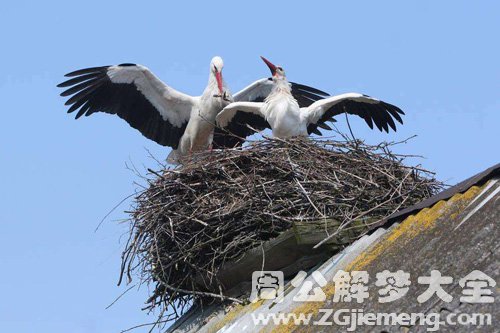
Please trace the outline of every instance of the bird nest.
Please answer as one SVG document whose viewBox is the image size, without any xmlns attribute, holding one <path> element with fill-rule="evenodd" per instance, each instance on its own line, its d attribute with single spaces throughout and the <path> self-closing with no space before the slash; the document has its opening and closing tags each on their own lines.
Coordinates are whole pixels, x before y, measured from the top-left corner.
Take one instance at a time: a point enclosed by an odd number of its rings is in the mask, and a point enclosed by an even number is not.
<svg viewBox="0 0 500 333">
<path fill-rule="evenodd" d="M 246 251 L 290 229 L 295 222 L 316 221 L 327 218 L 339 221 L 339 231 L 358 221 L 365 221 L 357 235 L 362 236 L 369 228 L 369 224 L 378 222 L 396 211 L 426 199 L 442 189 L 442 184 L 434 178 L 433 174 L 419 167 L 411 167 L 403 164 L 405 157 L 391 152 L 392 142 L 372 146 L 357 140 L 349 140 L 345 138 L 341 141 L 320 141 L 308 139 L 264 139 L 241 149 L 215 150 L 209 153 L 196 154 L 190 162 L 181 167 L 149 173 L 147 187 L 136 196 L 132 212 L 130 238 L 123 253 L 122 274 L 130 280 L 134 274 L 152 290 L 146 309 L 161 308 L 161 318 L 173 319 L 192 303 L 208 299 L 225 300 L 224 286 L 217 283 L 217 273 L 224 263 L 237 261 Z"/>
</svg>

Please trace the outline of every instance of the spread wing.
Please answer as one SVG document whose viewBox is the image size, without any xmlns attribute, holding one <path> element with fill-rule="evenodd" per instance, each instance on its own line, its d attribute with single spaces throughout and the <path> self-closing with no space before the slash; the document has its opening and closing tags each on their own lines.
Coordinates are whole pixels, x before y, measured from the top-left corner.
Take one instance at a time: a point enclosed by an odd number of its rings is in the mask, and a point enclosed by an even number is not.
<svg viewBox="0 0 500 333">
<path fill-rule="evenodd" d="M 103 112 L 116 115 L 123 119 L 132 127 L 138 130 L 146 137 L 162 145 L 176 149 L 180 138 L 183 134 L 190 117 L 191 110 L 196 103 L 196 98 L 177 91 L 167 85 L 157 78 L 150 70 L 143 66 L 132 64 L 120 64 L 122 65 L 97 67 L 82 69 L 66 74 L 70 79 L 58 85 L 58 87 L 69 87 L 60 96 L 71 96 L 65 104 L 70 106 L 68 113 L 76 112 L 76 120 L 83 115 L 88 116 L 96 112 Z"/>
<path fill-rule="evenodd" d="M 251 112 L 237 111 L 232 110 L 231 113 L 226 114 L 225 117 L 231 116 L 225 128 L 216 128 L 214 135 L 214 147 L 234 147 L 242 144 L 245 140 L 245 138 L 255 133 L 271 127 L 262 115 Z M 264 78 L 254 82 L 235 94 L 233 98 L 235 102 L 263 102 L 272 90 L 274 84 L 271 78 Z M 300 107 L 306 107 L 317 101 L 329 96 L 327 93 L 315 88 L 292 82 L 290 82 L 292 95 L 298 102 Z M 320 135 L 320 132 L 316 130 Z"/>
<path fill-rule="evenodd" d="M 219 126 L 223 128 L 227 127 L 230 122 L 234 119 L 235 115 L 241 112 L 245 116 L 252 115 L 264 120 L 265 121 L 266 116 L 263 112 L 263 102 L 233 102 L 225 107 L 216 117 L 216 121 Z"/>
<path fill-rule="evenodd" d="M 311 133 L 319 126 L 328 121 L 335 121 L 334 116 L 344 113 L 356 115 L 364 119 L 370 128 L 373 129 L 373 123 L 381 131 L 389 132 L 389 127 L 396 131 L 396 125 L 394 119 L 403 125 L 403 121 L 401 117 L 404 113 L 400 108 L 372 97 L 357 93 L 348 93 L 330 97 L 316 102 L 305 108 L 306 116 L 308 123 L 308 132 Z"/>
</svg>

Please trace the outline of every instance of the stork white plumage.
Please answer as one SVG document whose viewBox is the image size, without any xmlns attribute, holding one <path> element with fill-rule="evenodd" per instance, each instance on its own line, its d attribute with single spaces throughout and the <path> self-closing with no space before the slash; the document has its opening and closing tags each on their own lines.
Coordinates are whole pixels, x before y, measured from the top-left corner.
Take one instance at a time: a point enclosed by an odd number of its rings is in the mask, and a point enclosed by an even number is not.
<svg viewBox="0 0 500 333">
<path fill-rule="evenodd" d="M 69 77 L 75 77 L 58 85 L 58 87 L 72 87 L 61 93 L 61 96 L 73 95 L 65 104 L 71 106 L 68 113 L 78 110 L 76 115 L 77 119 L 83 115 L 88 116 L 98 111 L 115 114 L 129 123 L 131 127 L 135 128 L 148 138 L 153 140 L 162 145 L 174 148 L 168 159 L 172 162 L 176 162 L 183 156 L 193 151 L 204 150 L 210 145 L 216 114 L 230 101 L 226 85 L 222 77 L 223 62 L 221 58 L 216 56 L 211 60 L 208 84 L 201 96 L 194 97 L 180 92 L 170 87 L 157 78 L 149 69 L 141 65 L 127 64 L 89 68 L 78 70 L 65 75 Z"/>
<path fill-rule="evenodd" d="M 317 127 L 329 129 L 325 122 L 330 121 L 336 121 L 333 117 L 342 113 L 354 114 L 362 117 L 373 130 L 373 122 L 380 131 L 384 130 L 389 133 L 389 127 L 396 131 L 395 119 L 402 124 L 401 115 L 405 115 L 403 111 L 395 106 L 365 95 L 357 93 L 347 93 L 318 100 L 307 106 L 300 105 L 291 93 L 291 89 L 284 71 L 281 66 L 276 66 L 266 59 L 261 57 L 271 70 L 273 77 L 274 87 L 264 102 L 235 102 L 228 105 L 217 115 L 216 120 L 220 127 L 234 127 L 233 123 L 241 123 L 240 128 L 245 121 L 245 114 L 251 114 L 267 124 L 256 128 L 261 129 L 267 127 L 272 129 L 273 136 L 283 138 L 298 136 L 306 136 L 312 133 L 317 133 Z M 234 132 L 235 135 L 244 136 L 246 132 Z M 254 127 L 254 123 L 246 122 L 250 127 Z"/>
<path fill-rule="evenodd" d="M 231 147 L 241 143 L 242 139 L 229 134 L 215 127 L 215 116 L 233 99 L 222 76 L 223 60 L 217 56 L 211 60 L 208 84 L 201 96 L 190 96 L 174 89 L 162 82 L 145 66 L 133 64 L 126 64 L 88 68 L 75 71 L 65 75 L 72 78 L 58 85 L 58 87 L 69 87 L 60 96 L 71 96 L 65 104 L 70 106 L 68 113 L 79 110 L 76 115 L 77 120 L 83 115 L 88 116 L 99 111 L 116 115 L 128 122 L 130 126 L 138 130 L 146 137 L 164 146 L 170 146 L 173 150 L 167 159 L 175 164 L 191 152 L 207 149 L 213 142 L 217 148 Z M 266 78 L 257 81 L 236 94 L 233 101 L 261 101 L 271 92 L 274 83 Z M 326 93 L 303 85 L 292 83 L 291 92 L 302 105 L 306 106 L 323 97 Z"/>
</svg>

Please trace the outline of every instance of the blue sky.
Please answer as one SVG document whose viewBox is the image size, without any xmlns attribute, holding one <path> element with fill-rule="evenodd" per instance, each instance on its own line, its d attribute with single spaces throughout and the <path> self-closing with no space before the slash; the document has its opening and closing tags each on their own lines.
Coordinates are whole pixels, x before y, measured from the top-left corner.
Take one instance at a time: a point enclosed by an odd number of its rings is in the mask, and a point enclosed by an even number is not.
<svg viewBox="0 0 500 333">
<path fill-rule="evenodd" d="M 362 92 L 399 106 L 406 112 L 405 123 L 396 134 L 382 134 L 368 129 L 361 120 L 350 120 L 356 135 L 369 141 L 400 140 L 416 134 L 417 138 L 398 148 L 398 152 L 425 156 L 423 166 L 436 172 L 439 178 L 453 184 L 499 162 L 498 127 L 500 120 L 500 45 L 498 41 L 500 4 L 496 2 L 436 1 L 389 1 L 309 2 L 305 5 L 291 5 L 289 1 L 214 2 L 116 1 L 4 1 L 0 13 L 0 113 L 1 194 L 0 207 L 0 332 L 114 332 L 155 319 L 140 311 L 148 288 L 130 292 L 111 309 L 105 309 L 126 287 L 116 287 L 126 225 L 117 223 L 126 216 L 127 203 L 118 208 L 95 234 L 93 230 L 110 209 L 135 190 L 137 178 L 124 164 L 132 162 L 140 169 L 156 165 L 148 156 L 147 149 L 157 157 L 166 157 L 169 151 L 146 139 L 118 118 L 100 114 L 77 121 L 65 113 L 64 100 L 56 86 L 66 72 L 83 67 L 131 62 L 144 64 L 172 87 L 187 93 L 200 95 L 207 81 L 209 60 L 217 54 L 225 59 L 224 77 L 234 92 L 269 72 L 258 56 L 263 55 L 286 68 L 288 79 L 311 85 L 331 93 Z"/>
</svg>

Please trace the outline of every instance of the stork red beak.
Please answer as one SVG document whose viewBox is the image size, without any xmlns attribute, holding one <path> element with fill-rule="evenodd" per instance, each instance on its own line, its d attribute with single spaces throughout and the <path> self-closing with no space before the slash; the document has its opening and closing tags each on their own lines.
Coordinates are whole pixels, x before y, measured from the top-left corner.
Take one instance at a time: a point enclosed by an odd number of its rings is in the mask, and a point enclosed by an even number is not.
<svg viewBox="0 0 500 333">
<path fill-rule="evenodd" d="M 261 55 L 261 59 L 266 63 L 270 70 L 273 76 L 276 74 L 276 66 L 273 64 L 268 60 L 262 56 Z"/>
<path fill-rule="evenodd" d="M 221 72 L 217 71 L 216 71 L 215 75 L 219 91 L 222 97 L 223 94 L 223 91 L 222 76 Z"/>
</svg>

